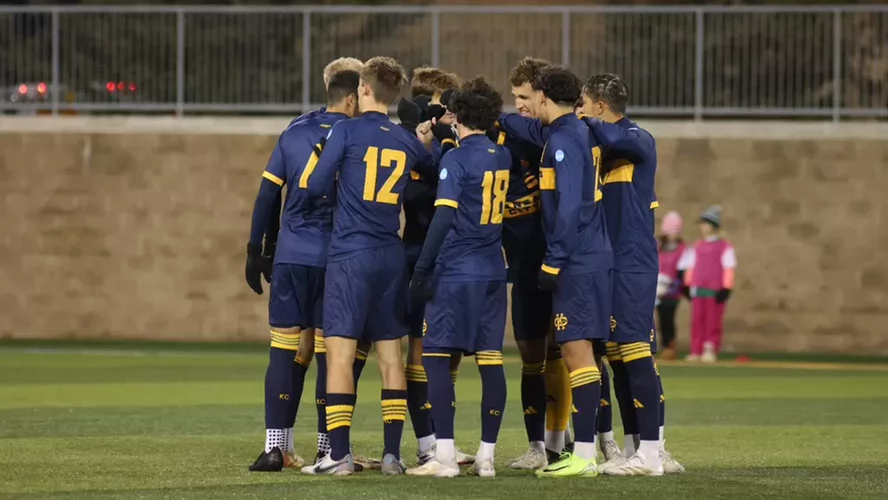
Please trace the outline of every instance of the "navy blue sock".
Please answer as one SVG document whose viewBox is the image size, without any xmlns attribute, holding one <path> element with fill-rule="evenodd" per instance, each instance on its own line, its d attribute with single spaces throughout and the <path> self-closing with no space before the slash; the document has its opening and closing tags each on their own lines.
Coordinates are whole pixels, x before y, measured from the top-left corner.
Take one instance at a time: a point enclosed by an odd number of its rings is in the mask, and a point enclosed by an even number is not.
<svg viewBox="0 0 888 500">
<path fill-rule="evenodd" d="M 579 443 L 594 443 L 597 432 L 596 417 L 600 400 L 601 376 L 597 366 L 590 366 L 571 371 L 569 375 L 573 403 L 572 418 L 574 429 L 574 442 Z"/>
<path fill-rule="evenodd" d="M 632 398 L 629 377 L 624 364 L 619 354 L 619 345 L 608 343 L 607 350 L 608 361 L 613 372 L 614 397 L 617 401 L 619 406 L 622 424 L 625 435 L 633 435 L 638 434 L 638 424 Z"/>
<path fill-rule="evenodd" d="M 660 413 L 659 402 L 660 388 L 652 357 L 649 343 L 645 342 L 632 343 L 620 345 L 620 352 L 629 380 L 632 400 L 638 424 L 640 439 L 644 441 L 655 441 L 659 439 L 659 427 Z"/>
<path fill-rule="evenodd" d="M 381 394 L 381 400 L 384 430 L 384 449 L 383 456 L 390 454 L 394 455 L 396 459 L 400 459 L 400 445 L 407 412 L 407 390 L 402 390 L 382 389 Z"/>
<path fill-rule="evenodd" d="M 334 460 L 340 460 L 349 454 L 350 438 L 350 430 L 356 397 L 356 394 L 346 394 L 328 393 L 326 396 L 326 424 L 330 441 L 331 449 L 331 458 Z"/>
<path fill-rule="evenodd" d="M 283 429 L 291 427 L 293 423 L 288 423 L 290 412 L 291 401 L 294 397 L 293 388 L 292 366 L 294 362 L 295 351 L 271 346 L 268 366 L 266 371 L 265 384 L 265 423 L 267 429 Z"/>
<path fill-rule="evenodd" d="M 317 416 L 317 429 L 318 437 L 317 450 L 319 454 L 325 455 L 329 450 L 329 441 L 327 436 L 326 417 L 326 383 L 327 375 L 326 352 L 323 338 L 319 337 L 315 337 L 315 356 L 317 367 L 317 376 L 315 388 L 315 397 Z"/>
<path fill-rule="evenodd" d="M 597 419 L 598 433 L 612 432 L 613 428 L 612 403 L 611 396 L 611 385 L 609 372 L 607 367 L 603 363 L 600 365 L 601 379 L 601 390 L 599 411 Z"/>
<path fill-rule="evenodd" d="M 292 394 L 290 400 L 290 405 L 288 411 L 288 428 L 294 427 L 300 403 L 304 388 L 305 378 L 308 369 L 308 365 L 304 364 L 295 356 L 292 366 L 291 374 L 292 380 Z"/>
<path fill-rule="evenodd" d="M 428 382 L 425 371 L 422 365 L 411 365 L 407 364 L 405 368 L 405 372 L 407 381 L 407 396 L 408 408 L 415 435 L 417 439 L 429 436 L 433 434 L 431 418 L 429 413 L 430 405 L 428 399 Z"/>
<path fill-rule="evenodd" d="M 454 439 L 455 397 L 455 391 L 450 372 L 450 355 L 442 353 L 431 353 L 425 352 L 422 359 L 428 381 L 428 387 L 429 401 L 431 405 L 430 413 L 433 421 L 437 439 Z"/>
<path fill-rule="evenodd" d="M 545 434 L 546 402 L 545 363 L 536 363 L 522 365 L 521 388 L 521 400 L 527 437 L 529 442 L 544 441 Z"/>
<path fill-rule="evenodd" d="M 655 365 L 655 370 L 657 370 L 657 375 L 659 387 L 659 399 L 660 403 L 659 408 L 659 426 L 665 426 L 665 394 L 662 382 L 662 379 L 659 374 L 656 364 Z"/>
<path fill-rule="evenodd" d="M 481 437 L 481 442 L 495 444 L 497 440 L 501 425 L 507 397 L 507 388 L 502 355 L 502 351 L 479 351 L 475 356 L 478 365 L 482 386 L 481 415 L 482 428 Z M 542 381 L 542 364 L 540 364 L 540 377 Z M 543 395 L 545 392 L 544 381 L 542 387 Z M 545 402 L 543 398 L 543 404 L 538 407 L 543 409 Z M 543 441 L 542 432 L 538 440 Z"/>
</svg>

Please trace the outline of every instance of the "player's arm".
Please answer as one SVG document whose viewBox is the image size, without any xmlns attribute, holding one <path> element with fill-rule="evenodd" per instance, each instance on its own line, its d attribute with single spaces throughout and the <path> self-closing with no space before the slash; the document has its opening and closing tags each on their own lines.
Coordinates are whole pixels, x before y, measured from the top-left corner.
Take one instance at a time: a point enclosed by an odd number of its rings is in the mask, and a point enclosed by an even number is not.
<svg viewBox="0 0 888 500">
<path fill-rule="evenodd" d="M 424 179 L 434 179 L 438 177 L 440 160 L 444 156 L 438 157 L 434 154 L 421 143 L 419 139 L 412 141 L 412 150 L 416 156 L 416 162 L 412 168 Z"/>
<path fill-rule="evenodd" d="M 347 134 L 342 122 L 338 122 L 331 130 L 325 139 L 316 145 L 299 180 L 299 187 L 306 189 L 310 198 L 322 198 L 332 192 L 336 175 L 344 159 L 347 146 Z"/>
<path fill-rule="evenodd" d="M 436 209 L 414 271 L 414 278 L 411 287 L 412 293 L 422 295 L 430 299 L 431 295 L 430 277 L 444 241 L 452 226 L 456 211 L 458 207 L 458 201 L 461 190 L 462 167 L 451 155 L 443 160 L 441 167 L 435 204 Z"/>
<path fill-rule="evenodd" d="M 279 140 L 262 175 L 260 187 L 254 204 L 249 241 L 247 248 L 247 259 L 245 273 L 247 284 L 258 294 L 263 294 L 260 275 L 264 273 L 266 281 L 270 281 L 271 266 L 272 261 L 264 255 L 262 246 L 263 238 L 270 229 L 272 219 L 276 218 L 279 226 L 280 208 L 279 203 L 275 214 L 276 199 L 279 199 L 286 178 L 285 171 L 285 160 L 283 148 Z M 276 241 L 276 233 L 273 240 Z"/>
<path fill-rule="evenodd" d="M 541 269 L 541 285 L 546 281 L 552 283 L 576 248 L 580 209 L 582 204 L 583 162 L 588 152 L 584 152 L 578 143 L 557 134 L 551 138 L 547 148 L 555 160 L 551 171 L 542 175 L 554 175 L 554 186 L 557 202 L 554 229 L 547 243 L 547 248 Z M 552 189 L 552 182 L 546 182 L 546 186 L 540 186 Z"/>
<path fill-rule="evenodd" d="M 543 126 L 539 120 L 525 117 L 514 113 L 501 113 L 498 123 L 500 128 L 508 134 L 513 136 L 523 141 L 532 143 L 540 147 L 544 146 L 549 137 L 549 129 Z"/>
<path fill-rule="evenodd" d="M 590 128 L 605 152 L 605 154 L 612 154 L 630 161 L 642 162 L 650 158 L 652 154 L 655 155 L 655 147 L 652 135 L 636 127 L 626 128 L 598 119 L 586 117 L 582 119 Z"/>
</svg>

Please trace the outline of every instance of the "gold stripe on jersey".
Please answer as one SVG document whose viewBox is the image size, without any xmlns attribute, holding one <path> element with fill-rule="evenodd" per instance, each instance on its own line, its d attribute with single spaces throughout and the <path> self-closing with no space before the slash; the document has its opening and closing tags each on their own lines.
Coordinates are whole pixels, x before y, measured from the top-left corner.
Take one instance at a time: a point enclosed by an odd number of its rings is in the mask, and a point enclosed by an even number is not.
<svg viewBox="0 0 888 500">
<path fill-rule="evenodd" d="M 546 167 L 540 167 L 540 173 L 539 184 L 541 190 L 556 190 L 556 177 L 554 168 Z"/>
<path fill-rule="evenodd" d="M 440 206 L 446 206 L 454 209 L 458 208 L 458 201 L 442 198 L 437 198 L 434 204 L 435 207 Z"/>
<path fill-rule="evenodd" d="M 540 210 L 541 206 L 540 192 L 538 191 L 532 193 L 515 200 L 506 202 L 503 217 L 506 219 L 513 218 L 536 213 Z"/>
<path fill-rule="evenodd" d="M 620 183 L 630 183 L 633 181 L 635 164 L 630 163 L 617 166 L 606 174 L 604 179 L 603 184 Z"/>
<path fill-rule="evenodd" d="M 267 171 L 263 171 L 262 177 L 274 183 L 279 186 L 283 186 L 284 182 L 284 180 L 271 173 Z"/>
</svg>

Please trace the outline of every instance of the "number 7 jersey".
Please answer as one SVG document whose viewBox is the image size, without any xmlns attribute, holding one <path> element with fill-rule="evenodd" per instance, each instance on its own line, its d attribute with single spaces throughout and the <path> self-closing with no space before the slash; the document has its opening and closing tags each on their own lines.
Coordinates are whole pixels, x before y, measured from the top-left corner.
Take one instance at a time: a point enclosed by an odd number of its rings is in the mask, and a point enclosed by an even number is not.
<svg viewBox="0 0 888 500">
<path fill-rule="evenodd" d="M 336 261 L 362 251 L 401 243 L 399 236 L 402 195 L 409 172 L 414 169 L 426 176 L 437 175 L 434 159 L 417 138 L 389 120 L 387 116 L 377 112 L 369 112 L 359 117 L 337 123 L 329 133 L 321 154 L 310 159 L 299 184 L 305 183 L 311 197 L 316 198 L 330 195 L 337 180 L 336 206 L 333 216 L 333 227 L 327 261 Z"/>
<path fill-rule="evenodd" d="M 441 281 L 486 281 L 505 280 L 506 275 L 502 247 L 502 224 L 511 167 L 511 155 L 506 147 L 495 145 L 483 134 L 474 134 L 461 139 L 459 147 L 448 152 L 442 158 L 435 206 L 446 206 L 456 209 L 453 225 L 446 238 L 436 262 L 435 273 Z"/>
</svg>

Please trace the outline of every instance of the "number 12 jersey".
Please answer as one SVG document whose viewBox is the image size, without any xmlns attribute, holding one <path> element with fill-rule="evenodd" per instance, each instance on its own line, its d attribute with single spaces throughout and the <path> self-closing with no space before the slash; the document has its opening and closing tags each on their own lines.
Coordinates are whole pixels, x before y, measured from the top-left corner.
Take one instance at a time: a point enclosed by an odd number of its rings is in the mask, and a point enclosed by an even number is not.
<svg viewBox="0 0 888 500">
<path fill-rule="evenodd" d="M 461 139 L 460 146 L 446 153 L 441 161 L 436 203 L 437 207 L 446 206 L 456 209 L 453 225 L 446 238 L 436 262 L 435 274 L 443 281 L 488 281 L 505 280 L 506 274 L 501 245 L 502 237 L 502 224 L 511 167 L 511 157 L 507 148 L 493 144 L 484 134 L 474 134 Z"/>
</svg>

